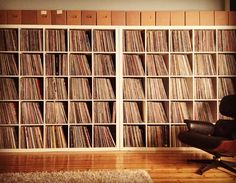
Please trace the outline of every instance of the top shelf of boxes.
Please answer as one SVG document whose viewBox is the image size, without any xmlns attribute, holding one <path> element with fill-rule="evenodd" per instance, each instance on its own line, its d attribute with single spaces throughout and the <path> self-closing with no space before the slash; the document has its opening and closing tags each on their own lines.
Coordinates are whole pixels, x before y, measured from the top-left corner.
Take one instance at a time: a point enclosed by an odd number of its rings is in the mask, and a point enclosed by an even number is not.
<svg viewBox="0 0 236 183">
<path fill-rule="evenodd" d="M 207 26 L 211 26 L 215 25 L 219 26 L 226 25 L 236 25 L 236 11 L 104 11 L 62 10 L 0 10 L 0 24 L 24 24 L 55 25 L 111 25 L 122 26 L 126 25 L 131 26 L 156 26 L 167 26 L 171 25 L 176 26 L 196 26 L 200 25 Z"/>
</svg>

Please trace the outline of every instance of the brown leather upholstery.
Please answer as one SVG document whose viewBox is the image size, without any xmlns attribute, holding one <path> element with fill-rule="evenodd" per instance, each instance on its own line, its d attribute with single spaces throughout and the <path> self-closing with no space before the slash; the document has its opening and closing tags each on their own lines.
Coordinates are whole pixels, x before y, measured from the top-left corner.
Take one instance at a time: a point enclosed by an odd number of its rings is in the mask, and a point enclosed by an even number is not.
<svg viewBox="0 0 236 183">
<path fill-rule="evenodd" d="M 235 173 L 236 173 L 236 169 L 231 168 L 236 165 L 236 162 L 235 164 L 231 162 L 227 162 L 220 160 L 220 157 L 225 156 L 236 156 L 236 119 L 235 121 L 236 115 L 236 95 L 229 95 L 224 97 L 221 101 L 220 106 L 220 112 L 224 115 L 232 118 L 232 120 L 218 120 L 215 125 L 209 122 L 196 121 L 190 120 L 184 120 L 188 127 L 188 131 L 182 132 L 178 135 L 179 139 L 184 143 L 189 145 L 203 150 L 212 154 L 214 157 L 212 161 L 208 161 L 194 160 L 200 162 L 206 162 L 210 163 L 197 171 L 197 173 L 202 174 L 206 171 L 212 168 L 215 168 L 219 166 L 223 167 Z"/>
</svg>

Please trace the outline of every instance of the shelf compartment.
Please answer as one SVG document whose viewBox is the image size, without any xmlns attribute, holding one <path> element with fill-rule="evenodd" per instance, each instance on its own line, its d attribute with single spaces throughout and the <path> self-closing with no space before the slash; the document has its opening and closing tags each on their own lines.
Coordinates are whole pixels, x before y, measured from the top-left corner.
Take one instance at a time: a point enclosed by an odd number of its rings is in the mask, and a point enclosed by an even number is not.
<svg viewBox="0 0 236 183">
<path fill-rule="evenodd" d="M 170 59 L 170 74 L 172 75 L 176 75 L 187 76 L 192 75 L 192 67 L 193 69 L 192 62 L 192 55 L 182 54 L 171 54 Z"/>
<path fill-rule="evenodd" d="M 23 77 L 25 78 L 21 78 L 20 82 L 21 86 L 20 92 L 21 96 L 21 99 L 26 100 L 38 100 L 43 99 L 43 78 L 39 78 Z"/>
<path fill-rule="evenodd" d="M 202 78 L 195 78 L 195 98 L 198 99 L 215 99 L 216 97 L 216 78 L 204 78 L 200 77 Z"/>
<path fill-rule="evenodd" d="M 21 75 L 26 75 L 24 76 L 31 75 L 35 75 L 40 76 L 38 75 L 43 75 L 43 55 L 41 54 L 37 54 L 33 53 L 35 54 L 21 54 L 20 57 L 20 67 Z"/>
<path fill-rule="evenodd" d="M 153 101 L 151 102 L 147 102 L 147 123 L 168 123 L 169 115 L 169 109 L 168 102 L 161 102 L 157 101 Z"/>
<path fill-rule="evenodd" d="M 62 54 L 56 53 L 58 54 L 46 54 L 45 57 L 45 61 L 46 75 L 68 75 L 68 58 L 67 54 Z"/>
<path fill-rule="evenodd" d="M 145 73 L 145 59 L 144 55 L 136 54 L 124 54 L 123 57 L 123 75 L 132 75 L 136 76 L 140 75 L 143 76 Z"/>
<path fill-rule="evenodd" d="M 0 149 L 17 149 L 18 147 L 18 135 L 19 137 L 18 131 L 18 127 L 13 127 L 8 126 L 4 127 L 0 127 Z"/>
<path fill-rule="evenodd" d="M 20 32 L 20 39 L 21 37 L 20 43 L 20 47 L 21 51 L 43 51 L 43 30 L 41 29 L 21 29 Z"/>
<path fill-rule="evenodd" d="M 194 65 L 195 71 L 194 69 L 194 74 L 199 75 L 215 75 L 216 73 L 216 56 L 213 54 L 207 54 L 203 53 L 205 54 L 195 54 L 194 57 Z"/>
<path fill-rule="evenodd" d="M 234 51 L 235 53 L 236 49 L 236 42 L 231 40 L 235 40 L 236 36 L 236 31 L 234 30 L 230 30 L 224 29 L 226 30 L 218 30 L 218 50 L 221 51 L 227 52 L 227 51 L 229 52 Z"/>
<path fill-rule="evenodd" d="M 70 108 L 69 119 L 71 124 L 86 123 L 92 123 L 92 113 L 93 115 L 92 106 L 92 102 L 90 101 L 80 101 L 76 102 L 70 102 Z"/>
<path fill-rule="evenodd" d="M 116 126 L 96 126 L 95 124 L 94 129 L 94 147 L 115 147 L 116 145 Z"/>
<path fill-rule="evenodd" d="M 71 78 L 70 81 L 70 99 L 92 99 L 92 95 L 91 90 L 92 82 L 91 78 Z"/>
<path fill-rule="evenodd" d="M 145 31 L 143 30 L 124 30 L 123 33 L 123 51 L 128 52 L 144 52 L 145 48 Z"/>
<path fill-rule="evenodd" d="M 18 119 L 19 110 L 18 109 L 18 102 L 0 102 L 0 124 L 18 124 L 19 120 Z"/>
<path fill-rule="evenodd" d="M 123 83 L 124 81 L 123 86 L 123 98 L 126 99 L 144 99 L 145 97 L 144 85 L 145 81 L 144 83 L 144 78 L 124 78 Z"/>
<path fill-rule="evenodd" d="M 62 78 L 64 77 L 58 78 L 52 77 L 48 77 L 47 79 L 46 77 L 45 84 L 46 94 L 45 98 L 48 99 L 57 100 L 64 99 L 68 99 L 68 83 L 67 78 Z"/>
<path fill-rule="evenodd" d="M 234 78 L 228 77 L 221 77 L 219 78 L 218 79 L 218 98 L 220 99 L 227 95 L 232 95 L 236 94 L 236 78 L 232 77 Z"/>
<path fill-rule="evenodd" d="M 169 79 L 167 78 L 147 78 L 147 98 L 150 99 L 167 99 L 168 97 L 168 87 L 169 81 L 168 83 Z"/>
<path fill-rule="evenodd" d="M 0 78 L 0 100 L 18 100 L 19 97 L 17 96 L 19 95 L 18 92 L 18 78 L 9 78 L 3 77 L 5 78 Z"/>
<path fill-rule="evenodd" d="M 193 50 L 192 43 L 192 31 L 190 30 L 171 30 L 171 51 L 176 52 L 191 52 Z"/>
<path fill-rule="evenodd" d="M 218 54 L 218 74 L 221 75 L 236 75 L 236 54 Z"/>
<path fill-rule="evenodd" d="M 46 46 L 45 44 L 46 50 L 47 51 L 66 51 L 68 50 L 67 46 L 67 30 L 65 29 L 46 29 L 45 36 L 45 40 Z"/>
<path fill-rule="evenodd" d="M 192 99 L 193 95 L 192 97 L 192 78 L 171 78 L 170 83 L 171 81 L 171 99 Z"/>
<path fill-rule="evenodd" d="M 142 126 L 132 125 L 125 125 L 123 128 L 124 140 L 123 138 L 124 147 L 145 147 L 145 126 L 141 125 Z"/>
<path fill-rule="evenodd" d="M 167 126 L 162 126 L 150 125 L 148 126 L 147 127 L 147 147 L 169 147 L 169 127 Z"/>
<path fill-rule="evenodd" d="M 68 147 L 67 142 L 68 139 L 66 138 L 67 136 L 68 127 L 66 126 L 54 125 L 56 126 L 46 126 L 46 140 L 45 138 L 46 144 L 46 148 L 66 148 Z"/>
<path fill-rule="evenodd" d="M 133 102 L 129 101 L 130 102 L 124 102 L 123 105 L 123 123 L 143 123 L 145 118 L 145 103 L 140 101 Z"/>
<path fill-rule="evenodd" d="M 171 126 L 171 136 L 170 134 L 171 142 L 171 147 L 185 147 L 189 146 L 181 142 L 178 138 L 178 134 L 183 131 L 187 131 L 188 129 L 186 125 L 180 125 L 182 126 L 178 125 L 174 125 L 176 126 Z"/>
<path fill-rule="evenodd" d="M 72 29 L 74 30 L 70 30 L 70 51 L 79 52 L 77 51 L 86 52 L 91 51 L 91 30 L 80 30 Z"/>
<path fill-rule="evenodd" d="M 37 126 L 23 126 L 25 127 L 21 127 L 21 137 L 20 148 L 23 149 L 33 149 L 37 148 L 38 149 L 42 149 L 43 147 L 43 127 Z"/>
<path fill-rule="evenodd" d="M 12 29 L 6 28 L 8 29 L 0 29 L 0 40 L 2 40 L 0 46 L 0 51 L 16 51 L 20 50 L 18 48 L 18 29 Z"/>
<path fill-rule="evenodd" d="M 204 121 L 208 121 L 213 123 L 214 122 L 217 120 L 217 102 L 215 101 L 205 101 L 201 102 L 194 102 L 194 120 Z"/>
<path fill-rule="evenodd" d="M 21 105 L 21 121 L 20 119 L 21 124 L 43 124 L 43 110 L 44 112 L 43 106 L 43 102 L 22 102 Z"/>
<path fill-rule="evenodd" d="M 93 51 L 96 52 L 112 52 L 116 51 L 115 33 L 115 31 L 113 30 L 94 30 L 93 33 Z"/>
<path fill-rule="evenodd" d="M 6 75 L 17 76 L 19 72 L 18 65 L 18 55 L 14 53 L 0 53 L 0 75 Z"/>
<path fill-rule="evenodd" d="M 178 101 L 180 102 L 171 102 L 171 123 L 184 123 L 184 120 L 187 119 L 193 119 L 193 103 L 191 102 L 184 102 Z"/>
<path fill-rule="evenodd" d="M 89 54 L 70 54 L 69 58 L 70 68 L 70 75 L 77 76 L 75 75 L 88 76 L 92 74 L 92 56 Z"/>
<path fill-rule="evenodd" d="M 67 102 L 46 102 L 45 123 L 48 124 L 66 124 L 68 120 L 68 111 L 67 106 L 68 106 Z"/>
<path fill-rule="evenodd" d="M 70 147 L 73 148 L 91 148 L 92 146 L 91 135 L 92 137 L 92 130 L 91 126 L 70 126 Z"/>
<path fill-rule="evenodd" d="M 93 65 L 94 71 L 94 75 L 100 75 L 107 76 L 105 75 L 111 76 L 115 76 L 116 72 L 116 65 L 115 58 L 115 54 L 94 54 L 94 60 Z"/>
<path fill-rule="evenodd" d="M 147 48 L 147 52 L 168 52 L 169 49 L 168 30 L 149 30 L 146 32 Z"/>
<path fill-rule="evenodd" d="M 115 78 L 101 78 L 95 77 L 93 81 L 93 98 L 96 99 L 115 99 L 116 97 L 116 92 L 115 94 L 116 88 Z"/>
<path fill-rule="evenodd" d="M 93 105 L 93 109 L 94 123 L 116 123 L 116 102 L 94 102 Z"/>
<path fill-rule="evenodd" d="M 195 30 L 194 33 L 195 50 L 197 52 L 211 52 L 216 51 L 216 35 L 215 30 Z"/>
<path fill-rule="evenodd" d="M 146 57 L 146 72 L 148 76 L 168 76 L 168 67 L 169 69 L 168 55 L 166 54 L 148 54 Z"/>
</svg>

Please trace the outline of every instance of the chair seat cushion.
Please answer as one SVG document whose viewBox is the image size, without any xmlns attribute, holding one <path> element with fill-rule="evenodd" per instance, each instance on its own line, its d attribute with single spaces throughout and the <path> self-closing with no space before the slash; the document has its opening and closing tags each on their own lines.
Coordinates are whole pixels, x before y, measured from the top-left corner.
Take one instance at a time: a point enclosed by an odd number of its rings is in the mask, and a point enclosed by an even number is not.
<svg viewBox="0 0 236 183">
<path fill-rule="evenodd" d="M 218 152 L 220 153 L 229 155 L 234 156 L 236 155 L 236 140 L 226 140 L 222 141 L 220 145 L 216 148 L 212 151 Z"/>
<path fill-rule="evenodd" d="M 222 141 L 226 140 L 228 140 L 222 137 L 208 136 L 210 135 L 201 134 L 196 132 L 190 131 L 184 131 L 179 133 L 178 137 L 182 142 L 191 146 L 194 147 L 207 151 L 211 151 L 216 148 L 220 145 Z"/>
</svg>

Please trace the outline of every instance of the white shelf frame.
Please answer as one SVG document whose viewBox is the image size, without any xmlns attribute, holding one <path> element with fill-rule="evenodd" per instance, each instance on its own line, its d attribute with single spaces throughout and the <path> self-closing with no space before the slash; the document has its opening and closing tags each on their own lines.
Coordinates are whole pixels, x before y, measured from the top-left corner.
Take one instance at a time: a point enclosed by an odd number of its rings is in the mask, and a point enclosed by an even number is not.
<svg viewBox="0 0 236 183">
<path fill-rule="evenodd" d="M 13 126 L 18 127 L 18 145 L 20 146 L 21 139 L 20 130 L 21 126 L 38 126 L 43 127 L 43 143 L 45 148 L 46 142 L 46 126 L 51 125 L 45 123 L 45 110 L 47 101 L 66 101 L 68 104 L 67 114 L 70 114 L 70 103 L 74 101 L 88 101 L 92 102 L 92 112 L 93 110 L 93 103 L 96 101 L 116 101 L 116 124 L 98 124 L 94 123 L 88 124 L 73 124 L 69 123 L 69 115 L 68 118 L 68 123 L 61 126 L 67 126 L 68 134 L 67 138 L 68 146 L 67 148 L 53 148 L 31 149 L 21 149 L 19 146 L 18 149 L 1 149 L 1 151 L 20 152 L 68 151 L 95 151 L 140 150 L 162 149 L 167 147 L 124 147 L 123 140 L 123 128 L 125 124 L 123 122 L 123 101 L 139 101 L 145 103 L 145 109 L 144 123 L 134 124 L 128 124 L 131 125 L 141 125 L 145 127 L 145 145 L 147 145 L 147 126 L 168 126 L 169 130 L 169 143 L 171 149 L 186 148 L 184 147 L 171 147 L 171 127 L 177 125 L 185 125 L 181 123 L 171 123 L 171 102 L 179 101 L 190 102 L 192 103 L 192 116 L 194 119 L 195 102 L 204 101 L 215 102 L 217 111 L 215 115 L 219 118 L 219 112 L 218 108 L 220 100 L 218 97 L 218 82 L 220 77 L 228 77 L 235 78 L 234 74 L 230 76 L 226 75 L 218 75 L 218 54 L 224 53 L 225 54 L 236 54 L 236 52 L 230 52 L 218 51 L 218 36 L 217 31 L 227 29 L 236 30 L 236 26 L 80 26 L 58 25 L 0 25 L 0 29 L 17 29 L 18 35 L 18 51 L 0 51 L 0 53 L 13 53 L 18 55 L 18 64 L 19 72 L 17 76 L 11 76 L 5 75 L 0 77 L 18 78 L 19 82 L 18 86 L 19 96 L 19 100 L 1 100 L 1 102 L 6 101 L 16 102 L 18 105 L 18 124 L 0 124 L 0 127 L 7 126 Z M 32 77 L 43 78 L 43 87 L 45 88 L 45 81 L 47 77 L 60 77 L 67 78 L 68 96 L 68 100 L 55 100 L 45 99 L 45 90 L 43 92 L 44 99 L 40 100 L 22 100 L 20 96 L 20 79 L 24 77 Z M 116 92 L 116 99 L 109 100 L 97 99 L 82 100 L 78 99 L 70 99 L 70 84 L 69 80 L 74 77 L 82 78 L 83 77 L 89 77 L 93 80 L 94 77 L 115 78 Z M 92 147 L 94 144 L 94 126 L 97 125 L 101 126 L 104 125 L 109 126 L 114 125 L 116 129 L 116 147 L 110 147 L 108 148 L 104 147 L 82 148 L 70 148 L 70 144 L 69 127 L 75 125 L 87 125 L 92 126 Z M 101 53 L 115 54 L 116 74 L 115 76 L 100 76 L 94 75 L 94 70 L 92 66 L 92 75 L 86 76 L 74 75 L 70 75 L 69 70 L 69 58 L 70 54 L 81 54 L 79 53 L 90 54 L 93 63 L 94 58 L 94 54 Z M 140 54 L 144 55 L 145 63 L 145 71 L 146 69 L 146 60 L 147 54 L 163 54 L 168 55 L 168 76 L 149 76 L 146 74 L 143 76 L 124 76 L 123 73 L 123 63 L 122 65 L 123 54 Z M 149 30 L 166 30 L 168 33 L 168 52 L 125 52 L 123 49 L 123 30 L 142 30 L 145 34 L 145 51 L 146 49 L 146 32 Z M 192 63 L 192 72 L 194 69 L 194 54 L 199 54 L 201 53 L 207 53 L 216 55 L 216 75 L 194 75 L 194 74 L 187 76 L 174 76 L 170 74 L 170 54 L 187 54 L 191 55 Z M 171 78 L 192 78 L 193 99 L 148 99 L 146 94 L 147 86 L 147 78 L 167 78 L 169 82 L 168 95 L 170 97 L 171 87 L 170 82 Z M 23 76 L 20 72 L 20 55 L 23 53 L 38 53 L 42 55 L 43 59 L 44 76 Z M 43 116 L 44 124 L 21 124 L 21 103 L 26 101 L 38 101 L 43 102 L 44 112 Z M 20 51 L 20 29 L 43 29 L 43 51 Z M 62 53 L 67 54 L 68 68 L 68 75 L 50 76 L 46 75 L 45 55 L 48 53 Z M 50 51 L 46 51 L 45 46 L 45 29 L 63 29 L 67 30 L 67 51 L 58 52 Z M 93 50 L 93 34 L 94 30 L 115 30 L 115 38 L 116 52 L 97 52 Z M 127 78 L 143 77 L 145 81 L 145 98 L 140 100 L 135 100 L 123 99 L 123 78 Z M 71 29 L 83 30 L 87 30 L 91 31 L 91 46 L 92 50 L 88 52 L 78 52 L 70 51 L 69 37 Z M 194 36 L 195 30 L 215 30 L 216 46 L 216 51 L 210 52 L 195 52 L 194 45 Z M 195 83 L 195 77 L 206 77 L 215 78 L 217 91 L 215 99 L 194 99 Z M 147 123 L 147 102 L 152 101 L 168 102 L 168 115 L 169 123 Z M 175 52 L 171 51 L 171 30 L 190 30 L 192 35 L 192 52 Z M 55 125 L 60 125 L 62 124 L 52 124 Z"/>
</svg>

